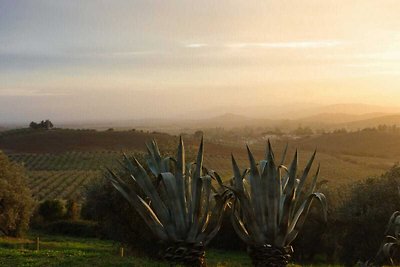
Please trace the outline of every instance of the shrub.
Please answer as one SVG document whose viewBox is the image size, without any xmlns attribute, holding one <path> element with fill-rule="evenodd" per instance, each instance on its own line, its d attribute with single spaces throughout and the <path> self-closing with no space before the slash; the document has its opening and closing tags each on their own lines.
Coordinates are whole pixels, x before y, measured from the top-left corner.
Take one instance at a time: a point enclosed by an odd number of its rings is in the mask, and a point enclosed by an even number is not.
<svg viewBox="0 0 400 267">
<path fill-rule="evenodd" d="M 24 169 L 16 164 L 9 161 L 5 154 L 0 151 L 0 232 L 8 236 L 20 236 L 24 234 L 29 227 L 30 218 L 33 212 L 35 204 L 30 191 L 26 185 L 26 177 Z"/>
<path fill-rule="evenodd" d="M 226 250 L 240 250 L 244 251 L 246 250 L 246 246 L 244 242 L 239 238 L 234 229 L 231 222 L 231 210 L 229 209 L 224 216 L 221 228 L 217 234 L 211 242 L 210 241 L 209 247 Z"/>
<path fill-rule="evenodd" d="M 82 217 L 85 219 L 94 220 L 98 222 L 99 230 L 103 237 L 118 241 L 128 245 L 130 247 L 137 252 L 145 254 L 149 256 L 156 256 L 158 251 L 158 245 L 154 236 L 152 235 L 150 230 L 136 211 L 123 197 L 119 192 L 115 190 L 109 182 L 104 179 L 91 184 L 88 188 L 86 194 L 86 200 L 82 208 Z"/>
<path fill-rule="evenodd" d="M 66 213 L 65 217 L 66 219 L 75 221 L 79 219 L 80 218 L 80 214 L 81 210 L 80 211 L 80 206 L 77 201 L 73 200 L 68 200 L 66 206 Z"/>
<path fill-rule="evenodd" d="M 400 197 L 398 187 L 400 183 L 400 166 L 395 166 L 379 178 L 370 178 L 352 185 L 340 208 L 338 210 L 338 220 L 343 226 L 344 230 L 340 242 L 342 248 L 340 255 L 341 260 L 347 264 L 353 264 L 359 260 L 365 261 L 372 258 L 378 250 L 384 235 L 388 219 L 394 211 L 396 211 L 400 205 Z"/>
<path fill-rule="evenodd" d="M 65 205 L 63 201 L 59 200 L 46 200 L 39 205 L 38 214 L 40 216 L 43 218 L 44 222 L 51 222 L 57 220 L 63 219 L 65 215 L 66 211 L 65 210 Z"/>
<path fill-rule="evenodd" d="M 82 237 L 98 237 L 99 233 L 98 224 L 92 221 L 80 220 L 73 221 L 69 220 L 61 220 L 55 221 L 47 224 L 44 230 L 51 234 L 56 234 L 73 236 Z"/>
</svg>

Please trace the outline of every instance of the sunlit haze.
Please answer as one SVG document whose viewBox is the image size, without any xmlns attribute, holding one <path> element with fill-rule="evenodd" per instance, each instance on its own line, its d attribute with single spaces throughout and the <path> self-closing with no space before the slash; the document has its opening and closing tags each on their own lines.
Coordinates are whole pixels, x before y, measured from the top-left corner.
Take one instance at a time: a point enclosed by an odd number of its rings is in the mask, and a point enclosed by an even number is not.
<svg viewBox="0 0 400 267">
<path fill-rule="evenodd" d="M 60 1 L 46 0 L 26 1 L 0 0 L 0 122 L 27 121 L 49 118 L 62 121 L 78 121 L 106 119 L 169 118 L 193 118 L 212 116 L 248 107 L 297 104 L 307 106 L 343 103 L 361 103 L 385 106 L 397 106 L 400 98 L 400 1 L 347 1 L 243 1 Z"/>
</svg>

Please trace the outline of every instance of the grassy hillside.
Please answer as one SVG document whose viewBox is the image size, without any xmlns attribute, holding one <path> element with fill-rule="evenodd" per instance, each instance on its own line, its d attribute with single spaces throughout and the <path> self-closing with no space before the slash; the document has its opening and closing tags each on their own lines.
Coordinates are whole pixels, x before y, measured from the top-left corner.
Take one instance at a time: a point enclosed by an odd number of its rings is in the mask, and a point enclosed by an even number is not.
<svg viewBox="0 0 400 267">
<path fill-rule="evenodd" d="M 391 160 L 392 162 L 400 160 L 400 133 L 371 130 L 364 130 L 360 131 L 347 133 L 327 134 L 304 139 L 297 141 L 294 145 L 300 148 L 308 149 L 308 150 L 316 148 L 320 151 L 331 154 L 340 155 L 347 155 L 380 158 Z"/>
<path fill-rule="evenodd" d="M 360 129 L 370 127 L 375 127 L 379 125 L 400 125 L 400 115 L 398 114 L 391 114 L 387 115 L 383 115 L 378 117 L 360 120 L 356 120 L 338 125 L 338 127 L 345 127 L 351 129 Z"/>
<path fill-rule="evenodd" d="M 32 192 L 33 196 L 39 200 L 50 199 L 69 199 L 80 200 L 82 196 L 81 194 L 86 185 L 93 181 L 99 179 L 102 175 L 101 171 L 61 171 L 29 171 L 28 185 Z"/>
<path fill-rule="evenodd" d="M 148 133 L 133 131 L 115 131 L 101 132 L 85 130 L 69 130 L 33 131 L 25 128 L 24 130 L 8 131 L 0 134 L 0 149 L 6 151 L 10 159 L 23 165 L 27 168 L 29 176 L 28 183 L 35 197 L 40 200 L 44 199 L 59 198 L 65 199 L 69 198 L 80 199 L 82 190 L 91 181 L 101 178 L 104 167 L 114 167 L 123 150 L 129 154 L 136 152 L 145 151 L 145 142 L 155 138 L 160 144 L 162 151 L 173 151 L 178 138 L 170 135 L 157 133 Z M 321 163 L 321 174 L 320 181 L 326 180 L 333 186 L 344 184 L 370 176 L 379 175 L 400 160 L 400 135 L 395 133 L 375 131 L 360 131 L 362 132 L 327 134 L 290 141 L 289 155 L 293 154 L 296 147 L 300 150 L 300 165 L 304 166 L 313 151 L 317 146 L 318 152 L 316 161 Z M 227 145 L 205 142 L 205 165 L 209 168 L 218 171 L 224 179 L 231 179 L 231 152 L 235 155 L 239 165 L 242 169 L 248 167 L 247 153 L 244 144 L 235 144 Z M 186 138 L 185 142 L 189 157 L 197 151 L 199 139 Z M 249 145 L 259 161 L 264 155 L 265 142 Z M 287 142 L 282 141 L 274 141 L 273 145 L 276 151 L 276 157 L 280 159 L 280 154 Z M 289 158 L 285 164 L 289 164 Z"/>
<path fill-rule="evenodd" d="M 172 139 L 171 135 L 159 133 L 149 133 L 137 131 L 104 131 L 100 132 L 93 130 L 72 130 L 64 129 L 42 130 L 20 129 L 0 133 L 0 149 L 12 153 L 24 152 L 25 153 L 62 153 L 68 151 L 92 151 L 115 150 L 145 150 L 145 143 L 152 139 L 156 139 L 163 144 Z"/>
</svg>

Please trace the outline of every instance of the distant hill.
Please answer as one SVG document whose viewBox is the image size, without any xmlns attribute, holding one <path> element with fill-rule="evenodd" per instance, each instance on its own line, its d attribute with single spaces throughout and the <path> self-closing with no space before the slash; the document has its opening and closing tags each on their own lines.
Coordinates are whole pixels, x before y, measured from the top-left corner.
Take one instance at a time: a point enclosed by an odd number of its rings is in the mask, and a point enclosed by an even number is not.
<svg viewBox="0 0 400 267">
<path fill-rule="evenodd" d="M 122 152 L 123 151 L 146 151 L 146 143 L 154 139 L 158 142 L 161 150 L 175 153 L 177 143 L 179 139 L 178 137 L 164 133 L 154 132 L 132 131 L 106 131 L 84 130 L 58 129 L 46 130 L 17 129 L 0 133 L 0 150 L 4 150 L 7 154 L 22 153 L 51 153 L 58 154 L 72 151 L 83 152 L 114 151 Z M 211 153 L 217 153 L 220 155 L 230 156 L 230 153 L 238 151 L 238 149 L 222 145 L 205 142 L 205 150 Z M 186 151 L 197 152 L 200 139 L 187 136 L 184 139 Z"/>
<path fill-rule="evenodd" d="M 400 107 L 389 107 L 376 105 L 372 105 L 359 103 L 350 103 L 346 104 L 338 104 L 330 105 L 315 107 L 307 109 L 299 110 L 295 113 L 291 115 L 287 113 L 287 118 L 297 119 L 301 119 L 301 118 L 314 116 L 320 114 L 340 114 L 357 115 L 372 114 L 376 113 L 387 114 L 400 113 Z"/>
<path fill-rule="evenodd" d="M 209 127 L 224 127 L 229 128 L 233 127 L 254 126 L 261 123 L 273 122 L 273 121 L 265 119 L 257 119 L 231 113 L 227 113 L 219 116 L 213 117 L 212 118 L 192 121 L 191 122 L 193 126 L 206 128 Z"/>
<path fill-rule="evenodd" d="M 400 126 L 400 114 L 394 114 L 390 115 L 381 116 L 362 120 L 358 120 L 344 123 L 340 126 L 351 129 L 361 129 L 371 127 L 375 127 L 381 125 L 389 125 L 387 126 L 395 125 Z"/>
<path fill-rule="evenodd" d="M 336 113 L 320 113 L 322 114 L 318 114 L 311 116 L 299 119 L 298 121 L 304 123 L 324 123 L 328 125 L 335 124 L 345 123 L 357 121 L 366 120 L 377 118 L 387 115 L 388 114 L 382 113 L 374 113 L 358 114 Z"/>
<path fill-rule="evenodd" d="M 331 154 L 363 156 L 385 158 L 392 160 L 392 162 L 400 160 L 400 134 L 398 133 L 387 132 L 372 130 L 366 130 L 354 132 L 325 134 L 299 140 L 293 145 L 301 149 L 305 149 L 309 150 L 317 148 L 319 151 Z"/>
<path fill-rule="evenodd" d="M 10 153 L 60 153 L 68 151 L 88 151 L 111 150 L 145 150 L 145 143 L 153 139 L 157 140 L 161 143 L 167 143 L 175 138 L 170 135 L 161 133 L 149 133 L 137 131 L 105 131 L 83 130 L 73 130 L 63 129 L 43 130 L 19 129 L 0 133 L 0 149 Z"/>
<path fill-rule="evenodd" d="M 236 114 L 228 113 L 207 119 L 188 121 L 184 124 L 187 128 L 199 128 L 222 127 L 226 128 L 243 127 L 277 127 L 285 130 L 297 128 L 299 126 L 309 126 L 313 128 L 323 128 L 327 130 L 331 130 L 341 128 L 354 129 L 354 130 L 377 126 L 382 124 L 393 125 L 393 124 L 400 125 L 400 114 L 398 115 L 383 113 L 347 114 L 349 113 L 321 113 L 310 116 L 292 120 L 260 118 L 254 118 Z"/>
<path fill-rule="evenodd" d="M 293 104 L 279 104 L 259 106 L 228 106 L 206 110 L 188 111 L 180 116 L 167 119 L 157 118 L 139 118 L 126 120 L 73 122 L 58 122 L 57 125 L 66 128 L 90 128 L 100 130 L 104 130 L 110 127 L 121 130 L 125 130 L 133 128 L 152 131 L 161 131 L 173 134 L 178 134 L 182 132 L 192 132 L 199 129 L 222 127 L 226 128 L 243 127 L 247 126 L 252 127 L 277 127 L 283 130 L 292 130 L 300 126 L 309 126 L 315 129 L 320 128 L 325 128 L 329 130 L 341 127 L 347 127 L 346 122 L 350 127 L 354 122 L 367 120 L 395 114 L 400 114 L 400 107 L 389 107 L 356 103 L 325 105 L 320 105 L 309 103 L 295 103 Z M 366 127 L 371 127 L 367 121 L 359 123 Z"/>
</svg>

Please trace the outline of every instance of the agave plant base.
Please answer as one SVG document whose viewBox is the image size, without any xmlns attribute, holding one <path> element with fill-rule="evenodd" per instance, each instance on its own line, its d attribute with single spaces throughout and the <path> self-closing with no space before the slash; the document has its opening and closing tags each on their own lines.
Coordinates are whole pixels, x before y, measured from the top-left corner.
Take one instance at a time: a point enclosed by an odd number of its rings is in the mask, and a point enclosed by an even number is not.
<svg viewBox="0 0 400 267">
<path fill-rule="evenodd" d="M 252 260 L 253 265 L 256 267 L 282 267 L 287 266 L 291 258 L 293 252 L 293 248 L 291 246 L 285 247 L 278 247 L 267 244 L 266 245 L 248 246 L 248 253 Z"/>
<path fill-rule="evenodd" d="M 178 242 L 180 243 L 169 244 L 163 248 L 160 252 L 160 257 L 164 260 L 175 264 L 179 264 L 185 266 L 202 267 L 206 267 L 205 253 L 205 249 L 204 245 L 200 244 L 196 244 L 183 242 Z"/>
</svg>

